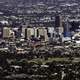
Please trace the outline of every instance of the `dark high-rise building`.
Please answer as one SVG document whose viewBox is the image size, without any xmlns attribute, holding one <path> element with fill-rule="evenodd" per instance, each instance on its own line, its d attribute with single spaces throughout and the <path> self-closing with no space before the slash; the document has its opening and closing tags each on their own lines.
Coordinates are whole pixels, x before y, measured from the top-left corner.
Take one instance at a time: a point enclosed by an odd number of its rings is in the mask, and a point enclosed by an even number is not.
<svg viewBox="0 0 80 80">
<path fill-rule="evenodd" d="M 27 29 L 25 29 L 25 39 L 27 39 Z"/>
<path fill-rule="evenodd" d="M 61 16 L 57 15 L 55 17 L 55 27 L 60 27 L 60 17 Z"/>
<path fill-rule="evenodd" d="M 0 28 L 0 38 L 2 38 L 3 34 L 3 28 Z"/>
</svg>

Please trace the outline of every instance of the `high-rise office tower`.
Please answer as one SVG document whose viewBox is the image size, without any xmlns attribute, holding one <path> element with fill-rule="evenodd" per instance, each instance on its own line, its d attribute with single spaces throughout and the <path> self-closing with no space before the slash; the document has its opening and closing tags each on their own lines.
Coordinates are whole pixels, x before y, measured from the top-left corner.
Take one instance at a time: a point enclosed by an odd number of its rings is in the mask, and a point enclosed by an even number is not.
<svg viewBox="0 0 80 80">
<path fill-rule="evenodd" d="M 30 39 L 32 35 L 33 37 L 34 35 L 34 29 L 32 28 L 27 28 L 27 38 Z"/>
<path fill-rule="evenodd" d="M 43 36 L 45 41 L 48 41 L 47 29 L 44 27 L 43 28 L 41 27 L 39 28 L 37 28 L 37 37 L 39 37 Z"/>
<path fill-rule="evenodd" d="M 55 18 L 55 29 L 57 33 L 62 33 L 63 31 L 63 23 L 62 16 L 60 15 L 56 15 Z"/>
<path fill-rule="evenodd" d="M 9 38 L 10 36 L 10 28 L 6 27 L 4 27 L 3 30 L 3 38 Z"/>
<path fill-rule="evenodd" d="M 24 33 L 28 33 L 25 31 L 28 31 L 24 28 L 22 28 L 22 37 L 26 39 L 28 39 L 24 36 L 27 34 Z"/>
<path fill-rule="evenodd" d="M 63 27 L 64 25 L 64 37 L 70 37 L 70 30 L 71 24 L 70 26 L 69 22 L 67 17 L 66 22 L 65 20 Z"/>
<path fill-rule="evenodd" d="M 60 27 L 60 16 L 56 14 L 55 17 L 55 27 Z"/>
<path fill-rule="evenodd" d="M 40 28 L 33 27 L 35 28 L 22 28 L 22 32 L 23 36 L 25 39 L 30 39 L 33 35 L 35 38 L 44 37 L 44 40 L 47 41 L 48 41 L 47 29 L 46 28 L 38 27 Z"/>
<path fill-rule="evenodd" d="M 55 17 L 55 32 L 57 33 L 53 34 L 57 37 L 54 37 L 58 40 L 62 38 L 63 34 L 63 21 L 62 16 L 57 14 Z"/>
<path fill-rule="evenodd" d="M 3 34 L 3 28 L 0 28 L 0 38 L 2 38 Z"/>
<path fill-rule="evenodd" d="M 46 28 L 44 31 L 45 35 L 44 33 L 45 39 L 45 41 L 49 41 L 49 39 L 47 33 L 48 33 Z"/>
<path fill-rule="evenodd" d="M 26 39 L 30 39 L 32 37 L 30 36 L 35 36 L 34 32 L 35 34 L 35 32 L 34 28 L 22 28 L 22 33 L 24 38 Z"/>
</svg>

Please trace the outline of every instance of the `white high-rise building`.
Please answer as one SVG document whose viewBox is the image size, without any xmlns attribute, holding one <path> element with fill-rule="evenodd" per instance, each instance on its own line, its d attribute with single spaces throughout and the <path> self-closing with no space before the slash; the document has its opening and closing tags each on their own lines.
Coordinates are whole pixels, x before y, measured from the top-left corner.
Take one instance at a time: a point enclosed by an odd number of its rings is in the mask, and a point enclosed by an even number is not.
<svg viewBox="0 0 80 80">
<path fill-rule="evenodd" d="M 35 37 L 35 33 L 34 35 L 35 31 L 34 28 L 22 28 L 22 30 L 23 38 L 30 39 L 30 38 L 33 34 Z"/>
<path fill-rule="evenodd" d="M 44 27 L 39 27 L 41 28 L 37 28 L 38 32 L 37 35 L 38 33 L 38 38 L 40 36 L 44 36 L 46 42 L 47 41 L 48 41 L 47 29 Z"/>
<path fill-rule="evenodd" d="M 3 29 L 3 38 L 9 38 L 10 36 L 10 31 L 11 33 L 10 28 L 6 27 L 5 27 Z"/>
<path fill-rule="evenodd" d="M 38 28 L 34 27 L 32 28 L 22 28 L 22 30 L 23 38 L 30 39 L 32 35 L 36 38 L 39 38 L 40 36 L 44 36 L 46 42 L 47 41 L 48 41 L 47 29 L 44 27 L 36 27 Z"/>
</svg>

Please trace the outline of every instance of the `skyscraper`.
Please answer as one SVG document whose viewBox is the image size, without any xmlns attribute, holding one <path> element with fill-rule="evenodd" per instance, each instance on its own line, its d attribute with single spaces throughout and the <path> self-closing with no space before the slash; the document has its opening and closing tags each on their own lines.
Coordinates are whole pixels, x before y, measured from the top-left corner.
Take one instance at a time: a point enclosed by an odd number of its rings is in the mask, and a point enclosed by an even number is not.
<svg viewBox="0 0 80 80">
<path fill-rule="evenodd" d="M 55 27 L 60 27 L 60 16 L 56 14 L 55 17 Z"/>
<path fill-rule="evenodd" d="M 6 27 L 4 27 L 3 30 L 3 38 L 9 38 L 10 36 L 10 28 Z"/>
</svg>

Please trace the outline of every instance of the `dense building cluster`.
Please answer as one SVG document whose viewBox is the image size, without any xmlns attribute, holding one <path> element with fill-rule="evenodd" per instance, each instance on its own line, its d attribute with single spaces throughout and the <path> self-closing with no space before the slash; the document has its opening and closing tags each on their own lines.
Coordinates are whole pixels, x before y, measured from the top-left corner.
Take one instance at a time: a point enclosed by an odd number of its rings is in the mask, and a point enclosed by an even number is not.
<svg viewBox="0 0 80 80">
<path fill-rule="evenodd" d="M 0 80 L 80 80 L 80 55 L 80 4 L 79 0 L 0 0 Z"/>
</svg>

